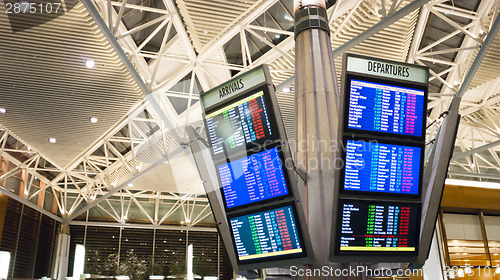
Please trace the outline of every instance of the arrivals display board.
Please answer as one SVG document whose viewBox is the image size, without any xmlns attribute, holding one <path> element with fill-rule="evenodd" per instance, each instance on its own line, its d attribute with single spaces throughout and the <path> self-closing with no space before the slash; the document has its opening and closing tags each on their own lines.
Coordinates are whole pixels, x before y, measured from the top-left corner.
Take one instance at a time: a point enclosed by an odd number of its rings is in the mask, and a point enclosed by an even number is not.
<svg viewBox="0 0 500 280">
<path fill-rule="evenodd" d="M 348 75 L 346 82 L 349 88 L 346 94 L 348 109 L 345 111 L 346 131 L 367 131 L 375 133 L 390 135 L 393 134 L 411 137 L 419 139 L 425 136 L 426 109 L 427 91 L 426 87 L 417 85 L 411 85 L 400 82 L 388 81 L 381 82 L 380 79 L 374 79 L 352 75 Z"/>
<path fill-rule="evenodd" d="M 210 176 L 209 180 L 217 179 L 215 194 L 207 195 L 220 231 L 228 233 L 223 241 L 228 251 L 235 271 L 304 264 L 310 264 L 312 254 L 302 201 L 296 185 L 295 171 L 269 70 L 266 65 L 262 65 L 233 78 L 221 85 L 201 94 L 201 103 L 204 110 L 205 124 L 215 176 Z"/>
<path fill-rule="evenodd" d="M 418 246 L 418 242 L 420 215 L 420 205 L 411 203 L 386 202 L 374 201 L 352 200 L 340 200 L 339 207 L 339 211 L 341 218 L 337 227 L 337 246 L 336 250 L 341 254 L 355 253 L 360 252 L 371 254 L 401 254 L 416 253 Z"/>
<path fill-rule="evenodd" d="M 289 259 L 305 256 L 306 250 L 303 241 L 301 230 L 297 222 L 297 216 L 293 204 L 290 204 L 241 216 L 235 216 L 229 217 L 230 224 L 239 263 L 249 263 L 257 261 L 277 259 Z"/>
<path fill-rule="evenodd" d="M 343 165 L 336 171 L 334 185 L 334 200 L 338 206 L 333 209 L 332 233 L 330 250 L 332 262 L 384 262 L 411 263 L 417 260 L 420 232 L 423 177 L 428 95 L 428 68 L 422 66 L 353 54 L 345 54 L 343 60 L 342 85 L 340 122 L 337 138 L 338 142 L 342 143 L 339 155 Z"/>
<path fill-rule="evenodd" d="M 341 191 L 346 193 L 350 192 L 354 193 L 358 192 L 403 195 L 410 195 L 419 196 L 422 179 L 422 170 L 421 165 L 424 155 L 424 147 L 421 145 L 401 145 L 396 142 L 380 141 L 376 141 L 359 138 L 358 139 L 344 138 L 345 156 L 345 163 L 342 172 L 342 180 Z"/>
</svg>

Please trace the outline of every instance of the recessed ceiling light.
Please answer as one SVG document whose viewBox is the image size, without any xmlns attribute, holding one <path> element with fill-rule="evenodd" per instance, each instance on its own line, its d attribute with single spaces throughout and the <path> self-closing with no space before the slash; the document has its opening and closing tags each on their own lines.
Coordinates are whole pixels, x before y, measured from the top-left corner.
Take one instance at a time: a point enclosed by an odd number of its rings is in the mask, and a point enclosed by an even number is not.
<svg viewBox="0 0 500 280">
<path fill-rule="evenodd" d="M 95 117 L 90 117 L 90 119 L 89 119 L 91 123 L 97 123 L 98 121 L 99 120 Z"/>
<path fill-rule="evenodd" d="M 276 37 L 274 38 L 278 39 L 282 36 L 278 34 L 274 36 Z"/>
<path fill-rule="evenodd" d="M 0 108 L 0 113 L 2 114 L 4 114 L 8 111 L 4 108 Z"/>
<path fill-rule="evenodd" d="M 292 90 L 288 87 L 284 87 L 286 88 L 283 88 L 282 92 L 283 90 L 283 93 L 288 93 Z"/>
<path fill-rule="evenodd" d="M 51 137 L 50 139 L 49 137 L 49 142 L 52 143 L 56 143 L 57 142 L 56 138 Z"/>
<path fill-rule="evenodd" d="M 133 185 L 134 184 L 130 183 L 129 182 L 128 187 L 133 187 Z"/>
<path fill-rule="evenodd" d="M 93 68 L 95 65 L 95 61 L 91 59 L 87 59 L 86 61 L 85 59 L 85 64 L 87 68 Z"/>
</svg>

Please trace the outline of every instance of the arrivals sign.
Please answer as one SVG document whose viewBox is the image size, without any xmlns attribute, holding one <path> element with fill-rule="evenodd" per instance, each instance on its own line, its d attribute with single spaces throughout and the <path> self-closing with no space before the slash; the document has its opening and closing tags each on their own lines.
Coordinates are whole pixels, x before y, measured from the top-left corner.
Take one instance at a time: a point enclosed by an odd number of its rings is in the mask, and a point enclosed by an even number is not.
<svg viewBox="0 0 500 280">
<path fill-rule="evenodd" d="M 247 72 L 243 75 L 238 76 L 221 85 L 214 88 L 204 93 L 201 98 L 202 103 L 204 108 L 208 109 L 229 99 L 243 92 L 245 92 L 261 84 L 266 82 L 266 76 L 262 67 L 258 67 L 254 69 Z"/>
</svg>

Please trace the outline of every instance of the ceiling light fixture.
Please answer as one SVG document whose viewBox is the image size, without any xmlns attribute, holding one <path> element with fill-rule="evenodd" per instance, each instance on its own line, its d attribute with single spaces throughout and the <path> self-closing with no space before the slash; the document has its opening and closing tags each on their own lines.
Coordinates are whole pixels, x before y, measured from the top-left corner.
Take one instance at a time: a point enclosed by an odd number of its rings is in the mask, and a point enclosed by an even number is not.
<svg viewBox="0 0 500 280">
<path fill-rule="evenodd" d="M 4 114 L 8 111 L 4 108 L 0 108 L 0 113 L 2 114 Z"/>
<path fill-rule="evenodd" d="M 87 68 L 93 68 L 95 65 L 95 61 L 91 59 L 87 59 L 86 61 L 85 59 L 85 64 Z"/>
<path fill-rule="evenodd" d="M 292 90 L 288 87 L 284 87 L 282 91 L 284 92 L 282 93 L 288 93 Z"/>
<path fill-rule="evenodd" d="M 49 142 L 52 143 L 56 143 L 57 142 L 56 138 L 51 137 L 50 139 L 49 137 Z"/>
<path fill-rule="evenodd" d="M 91 123 L 97 123 L 98 121 L 99 120 L 95 117 L 90 117 L 89 119 Z"/>
<path fill-rule="evenodd" d="M 130 183 L 129 182 L 128 187 L 133 187 L 133 185 L 134 184 Z"/>
</svg>

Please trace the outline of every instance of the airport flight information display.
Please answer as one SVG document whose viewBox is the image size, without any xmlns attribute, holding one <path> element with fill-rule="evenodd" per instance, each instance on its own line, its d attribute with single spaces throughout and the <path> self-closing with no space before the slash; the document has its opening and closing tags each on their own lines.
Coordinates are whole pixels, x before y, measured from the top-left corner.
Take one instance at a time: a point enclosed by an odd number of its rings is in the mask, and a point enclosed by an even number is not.
<svg viewBox="0 0 500 280">
<path fill-rule="evenodd" d="M 343 191 L 373 192 L 391 194 L 396 194 L 419 195 L 421 177 L 421 160 L 423 149 L 415 146 L 399 145 L 367 141 L 360 141 L 348 139 L 345 144 L 346 149 L 345 160 L 345 167 L 343 173 Z"/>
<path fill-rule="evenodd" d="M 416 252 L 417 244 L 417 235 L 419 231 L 419 208 L 418 204 L 389 202 L 354 201 L 346 200 L 341 200 L 340 207 L 340 216 L 341 220 L 339 226 L 340 234 L 338 235 L 340 240 L 339 249 L 340 252 L 357 252 L 361 251 L 370 252 L 394 252 L 407 253 Z"/>
<path fill-rule="evenodd" d="M 347 127 L 350 129 L 376 132 L 418 137 L 423 137 L 425 118 L 425 94 L 424 90 L 365 81 L 355 79 L 351 79 L 349 87 L 348 113 L 347 118 Z"/>
<path fill-rule="evenodd" d="M 211 142 L 214 156 L 222 156 L 225 150 L 229 154 L 237 150 L 245 150 L 248 143 L 277 137 L 277 132 L 272 127 L 268 108 L 269 104 L 266 104 L 263 90 L 228 105 L 213 112 L 208 112 L 206 119 L 208 128 L 208 132 Z"/>
<path fill-rule="evenodd" d="M 285 259 L 303 256 L 305 252 L 302 242 L 298 226 L 292 206 L 286 206 L 273 209 L 254 213 L 242 216 L 230 218 L 230 225 L 233 235 L 239 261 L 248 261 L 265 258 L 277 258 L 281 257 Z"/>
<path fill-rule="evenodd" d="M 276 147 L 236 160 L 218 166 L 218 171 L 221 182 L 226 205 L 228 209 L 256 202 L 287 195 L 289 194 L 288 188 L 278 147 Z"/>
</svg>

